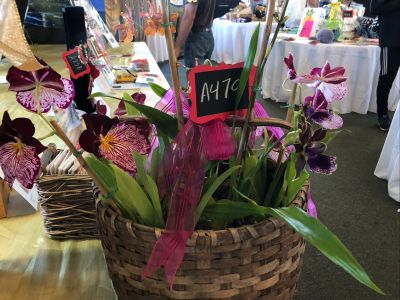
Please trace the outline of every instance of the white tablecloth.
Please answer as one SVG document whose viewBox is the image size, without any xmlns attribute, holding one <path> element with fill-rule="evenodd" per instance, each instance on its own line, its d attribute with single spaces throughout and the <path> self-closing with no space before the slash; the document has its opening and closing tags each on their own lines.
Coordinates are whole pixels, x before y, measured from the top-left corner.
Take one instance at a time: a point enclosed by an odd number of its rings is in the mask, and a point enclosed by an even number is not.
<svg viewBox="0 0 400 300">
<path fill-rule="evenodd" d="M 262 93 L 265 98 L 270 98 L 282 102 L 287 102 L 290 97 L 290 92 L 283 89 L 282 84 L 287 75 L 286 68 L 283 62 L 283 58 L 291 52 L 294 56 L 295 60 L 295 66 L 298 74 L 306 74 L 314 67 L 322 66 L 328 60 L 332 67 L 341 66 L 346 67 L 346 72 L 348 88 L 348 95 L 340 102 L 334 103 L 333 108 L 340 113 L 344 113 L 355 112 L 365 114 L 369 111 L 376 112 L 376 92 L 380 68 L 380 47 L 372 45 L 357 45 L 340 43 L 311 45 L 308 40 L 300 40 L 292 41 L 278 40 L 275 45 L 265 69 L 262 84 Z M 395 110 L 400 97 L 400 75 L 398 74 L 391 91 L 389 98 L 389 102 L 388 109 Z M 313 90 L 304 86 L 303 91 L 302 98 L 311 95 Z"/>
<path fill-rule="evenodd" d="M 148 48 L 149 48 L 152 55 L 156 61 L 156 62 L 160 62 L 165 61 L 169 59 L 168 54 L 167 46 L 165 36 L 157 33 L 156 35 L 146 37 Z"/>
<path fill-rule="evenodd" d="M 345 67 L 348 80 L 348 96 L 339 103 L 335 103 L 333 108 L 340 113 L 356 112 L 364 114 L 369 111 L 376 112 L 376 91 L 380 67 L 380 47 L 372 45 L 355 45 L 339 43 L 310 45 L 308 40 L 286 41 L 282 39 L 278 39 L 272 52 L 269 61 L 266 66 L 262 82 L 262 93 L 265 98 L 270 98 L 280 102 L 287 102 L 290 97 L 290 92 L 283 89 L 282 84 L 286 78 L 286 67 L 283 62 L 283 58 L 292 52 L 295 58 L 295 66 L 299 74 L 307 73 L 314 67 L 322 66 L 326 61 L 330 62 L 332 67 L 341 66 Z M 213 30 L 215 46 L 211 59 L 229 64 L 244 61 L 248 50 L 251 37 L 258 23 L 234 23 L 226 20 L 214 19 Z M 395 110 L 400 94 L 400 75 L 398 75 L 393 85 L 389 98 L 389 110 Z M 302 94 L 303 98 L 311 94 L 312 89 L 304 88 Z M 260 35 L 259 43 L 262 37 Z"/>
<path fill-rule="evenodd" d="M 236 23 L 228 20 L 214 19 L 212 29 L 215 45 L 211 59 L 219 62 L 223 62 L 227 64 L 232 64 L 245 61 L 246 56 L 249 48 L 251 37 L 259 22 L 240 23 Z M 258 45 L 260 45 L 263 37 L 263 33 L 265 29 L 265 22 L 261 22 L 261 25 Z M 273 24 L 272 34 L 275 30 L 277 24 Z M 256 62 L 258 55 L 257 51 Z"/>
<path fill-rule="evenodd" d="M 382 151 L 377 165 L 374 174 L 378 177 L 384 179 L 388 181 L 388 192 L 390 197 L 399 202 L 400 202 L 400 103 L 399 103 L 395 114 L 389 131 Z"/>
</svg>

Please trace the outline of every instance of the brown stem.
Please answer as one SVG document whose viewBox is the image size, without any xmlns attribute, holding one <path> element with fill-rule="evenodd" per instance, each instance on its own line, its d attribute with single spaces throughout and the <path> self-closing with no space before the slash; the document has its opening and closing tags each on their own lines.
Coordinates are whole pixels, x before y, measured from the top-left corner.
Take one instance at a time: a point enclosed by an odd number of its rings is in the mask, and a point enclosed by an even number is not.
<svg viewBox="0 0 400 300">
<path fill-rule="evenodd" d="M 182 105 L 180 95 L 180 86 L 178 69 L 177 60 L 175 55 L 174 44 L 171 31 L 170 22 L 167 9 L 165 1 L 167 2 L 169 8 L 169 1 L 162 0 L 162 8 L 163 12 L 162 16 L 165 27 L 165 35 L 167 46 L 171 72 L 173 85 L 174 94 L 176 102 L 177 112 L 178 127 L 181 128 L 184 126 L 184 120 L 183 116 Z"/>
<path fill-rule="evenodd" d="M 270 0 L 268 6 L 268 12 L 266 20 L 266 27 L 264 33 L 263 40 L 257 66 L 256 79 L 255 77 L 254 87 L 258 88 L 262 75 L 263 68 L 262 68 L 265 52 L 267 48 L 270 34 L 272 29 L 273 16 L 275 7 L 275 0 Z M 248 109 L 239 144 L 236 162 L 238 164 L 240 164 L 242 160 L 244 152 L 247 146 L 247 142 L 249 137 L 250 132 L 249 123 L 252 117 L 255 100 L 257 92 L 253 90 L 251 96 Z"/>
</svg>

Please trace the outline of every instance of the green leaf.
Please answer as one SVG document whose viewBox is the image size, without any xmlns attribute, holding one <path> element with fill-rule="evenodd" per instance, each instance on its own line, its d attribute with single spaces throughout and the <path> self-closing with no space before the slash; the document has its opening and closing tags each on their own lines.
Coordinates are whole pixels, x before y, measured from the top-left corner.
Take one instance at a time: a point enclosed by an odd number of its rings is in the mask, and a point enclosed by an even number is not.
<svg viewBox="0 0 400 300">
<path fill-rule="evenodd" d="M 166 93 L 168 91 L 159 85 L 155 83 L 149 82 L 149 85 L 151 89 L 152 89 L 155 94 L 162 98 Z"/>
<path fill-rule="evenodd" d="M 245 160 L 243 167 L 243 178 L 245 179 L 249 178 L 253 176 L 256 170 L 258 160 L 257 155 L 252 155 L 248 157 Z"/>
<path fill-rule="evenodd" d="M 136 180 L 124 171 L 109 161 L 101 160 L 92 155 L 85 160 L 105 186 L 118 207 L 121 209 L 125 217 L 130 218 L 143 224 L 149 226 L 155 226 L 154 221 L 155 211 L 151 203 L 139 184 L 138 184 Z M 114 192 L 110 187 L 107 181 L 112 171 L 115 178 L 117 188 Z M 102 172 L 105 170 L 108 170 L 109 174 L 105 176 Z M 101 163 L 103 166 L 99 167 Z"/>
<path fill-rule="evenodd" d="M 237 201 L 228 200 L 224 199 L 218 201 L 214 204 L 207 206 L 204 211 L 204 216 L 208 219 L 223 221 L 229 221 L 243 218 L 255 215 L 264 215 L 268 213 L 268 209 L 262 206 L 256 205 L 253 203 Z"/>
<path fill-rule="evenodd" d="M 372 281 L 358 262 L 347 248 L 330 230 L 317 219 L 310 216 L 299 208 L 291 207 L 284 207 L 286 208 L 275 209 L 271 209 L 272 214 L 282 219 L 301 235 L 301 236 L 315 247 L 330 260 L 342 268 L 360 282 L 380 294 L 384 294 L 380 288 Z"/>
<path fill-rule="evenodd" d="M 206 190 L 201 198 L 196 210 L 196 223 L 197 223 L 201 216 L 208 202 L 214 193 L 225 180 L 229 177 L 235 172 L 241 168 L 240 164 L 239 166 L 235 166 L 227 170 L 216 179 L 215 180 L 210 187 Z"/>
<path fill-rule="evenodd" d="M 156 180 L 156 177 L 159 164 L 159 147 L 155 149 L 152 154 L 151 161 L 150 176 L 154 179 L 152 180 Z"/>
<path fill-rule="evenodd" d="M 330 230 L 317 219 L 310 216 L 301 209 L 293 207 L 288 207 L 276 209 L 268 207 L 256 206 L 253 204 L 228 200 L 222 200 L 205 208 L 204 215 L 208 218 L 217 220 L 228 220 L 239 219 L 254 215 L 270 214 L 282 219 L 297 232 L 307 241 L 315 247 L 330 260 L 342 268 L 360 282 L 378 293 L 383 294 L 382 290 L 372 281 L 358 262 L 346 247 Z"/>
<path fill-rule="evenodd" d="M 326 144 L 326 145 L 330 143 L 334 138 L 336 138 L 337 135 L 343 131 L 341 130 L 337 130 L 335 131 L 329 131 L 327 132 L 325 137 L 321 142 Z"/>
<path fill-rule="evenodd" d="M 238 92 L 236 95 L 235 102 L 235 111 L 236 111 L 239 105 L 241 99 L 243 95 L 245 89 L 248 84 L 249 79 L 251 71 L 255 59 L 256 51 L 257 53 L 258 40 L 260 28 L 260 23 L 259 23 L 256 28 L 252 35 L 246 59 L 240 78 Z"/>
<path fill-rule="evenodd" d="M 104 93 L 95 93 L 87 97 L 90 99 L 94 97 L 106 97 L 122 101 L 124 101 L 127 107 L 132 106 L 139 111 L 149 119 L 149 121 L 157 127 L 157 131 L 167 136 L 172 139 L 175 137 L 178 132 L 178 125 L 176 119 L 169 115 L 159 110 L 146 105 L 142 105 L 135 102 L 128 101 L 124 99 L 122 99 L 108 95 Z"/>
<path fill-rule="evenodd" d="M 134 152 L 133 155 L 136 164 L 137 172 L 137 177 L 151 201 L 155 212 L 154 221 L 154 227 L 164 228 L 164 223 L 159 195 L 157 186 L 153 179 L 147 174 L 144 167 L 144 162 L 147 157 L 136 152 Z"/>
<path fill-rule="evenodd" d="M 127 114 L 129 116 L 136 116 L 140 115 L 140 112 L 133 106 L 129 105 L 125 105 Z M 127 92 L 123 93 L 123 99 L 132 103 L 134 102 L 133 98 L 127 93 L 125 93 Z"/>
<path fill-rule="evenodd" d="M 309 173 L 305 170 L 303 170 L 298 178 L 292 179 L 288 182 L 287 193 L 286 197 L 283 201 L 283 205 L 285 206 L 289 206 L 295 198 L 298 193 L 304 185 L 309 178 L 310 177 Z"/>
</svg>

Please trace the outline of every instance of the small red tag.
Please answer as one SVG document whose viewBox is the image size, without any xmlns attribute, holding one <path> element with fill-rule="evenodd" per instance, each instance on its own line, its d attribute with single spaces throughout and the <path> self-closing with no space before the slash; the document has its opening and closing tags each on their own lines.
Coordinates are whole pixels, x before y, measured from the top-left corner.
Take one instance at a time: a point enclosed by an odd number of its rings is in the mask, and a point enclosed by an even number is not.
<svg viewBox="0 0 400 300">
<path fill-rule="evenodd" d="M 80 59 L 80 54 L 77 47 L 75 47 L 75 48 L 63 53 L 62 58 L 65 62 L 70 72 L 70 74 L 73 79 L 77 79 L 82 76 L 90 73 L 90 68 L 88 64 L 87 63 L 83 63 L 81 57 Z"/>
</svg>

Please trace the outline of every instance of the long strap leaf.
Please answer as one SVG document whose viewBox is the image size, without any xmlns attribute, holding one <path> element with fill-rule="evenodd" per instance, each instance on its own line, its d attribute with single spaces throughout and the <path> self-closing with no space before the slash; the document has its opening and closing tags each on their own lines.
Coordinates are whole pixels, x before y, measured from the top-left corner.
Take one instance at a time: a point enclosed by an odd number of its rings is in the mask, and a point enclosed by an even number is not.
<svg viewBox="0 0 400 300">
<path fill-rule="evenodd" d="M 383 294 L 382 290 L 372 281 L 358 262 L 346 247 L 330 230 L 317 219 L 310 216 L 301 209 L 294 207 L 288 207 L 276 209 L 237 201 L 223 200 L 209 206 L 205 209 L 204 214 L 206 217 L 225 221 L 242 218 L 254 215 L 272 215 L 282 219 L 296 231 L 306 240 L 315 247 L 330 260 L 342 268 L 361 283 L 378 293 Z"/>
</svg>

